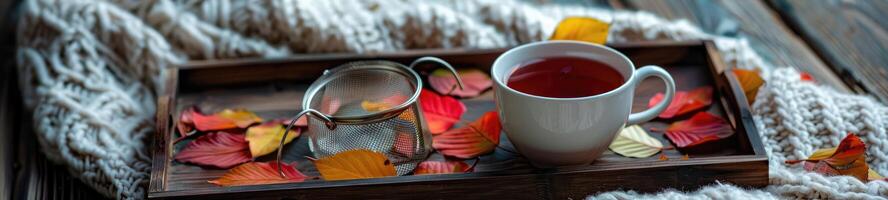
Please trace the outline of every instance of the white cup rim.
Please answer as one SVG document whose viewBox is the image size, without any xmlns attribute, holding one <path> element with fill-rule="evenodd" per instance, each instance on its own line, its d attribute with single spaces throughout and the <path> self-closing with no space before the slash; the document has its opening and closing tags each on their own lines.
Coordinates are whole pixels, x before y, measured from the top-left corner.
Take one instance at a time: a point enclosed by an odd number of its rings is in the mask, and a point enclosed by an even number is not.
<svg viewBox="0 0 888 200">
<path fill-rule="evenodd" d="M 492 66 L 492 72 L 496 71 L 502 60 L 510 56 L 511 53 L 528 48 L 535 48 L 539 46 L 548 45 L 571 44 L 575 44 L 595 48 L 602 49 L 612 54 L 621 58 L 626 62 L 631 69 L 629 71 L 629 77 L 618 87 L 607 92 L 590 96 L 565 98 L 549 97 L 535 95 L 522 92 L 514 89 L 507 86 L 502 79 L 502 77 L 495 74 L 491 74 L 496 84 L 501 88 L 513 93 L 533 98 L 556 101 L 567 101 L 588 100 L 601 98 L 617 94 L 629 87 L 634 81 L 634 75 L 636 74 L 634 64 L 623 54 L 609 47 L 602 45 L 587 42 L 563 40 L 559 40 L 555 41 L 540 41 L 526 44 L 510 49 L 499 56 L 494 62 Z M 612 68 L 615 66 L 607 65 Z"/>
</svg>

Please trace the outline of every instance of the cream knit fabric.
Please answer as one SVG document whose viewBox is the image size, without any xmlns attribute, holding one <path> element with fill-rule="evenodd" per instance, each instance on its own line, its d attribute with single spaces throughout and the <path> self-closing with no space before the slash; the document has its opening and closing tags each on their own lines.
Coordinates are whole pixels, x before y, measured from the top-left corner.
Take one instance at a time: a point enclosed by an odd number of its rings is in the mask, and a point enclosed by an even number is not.
<svg viewBox="0 0 888 200">
<path fill-rule="evenodd" d="M 799 81 L 797 73 L 791 68 L 771 65 L 760 58 L 743 39 L 717 37 L 703 32 L 685 21 L 667 21 L 647 13 L 623 11 L 618 12 L 575 6 L 538 6 L 518 1 L 450 1 L 438 2 L 382 0 L 306 1 L 284 0 L 250 1 L 193 1 L 151 0 L 140 1 L 30 0 L 23 5 L 19 29 L 18 66 L 26 104 L 34 111 L 34 126 L 44 153 L 52 160 L 68 165 L 72 174 L 107 196 L 120 199 L 140 199 L 145 197 L 150 165 L 147 142 L 153 132 L 155 98 L 162 86 L 162 72 L 172 65 L 190 60 L 250 57 L 272 57 L 303 53 L 352 52 L 361 53 L 423 48 L 485 48 L 506 47 L 545 39 L 564 16 L 590 16 L 612 22 L 610 42 L 653 40 L 675 40 L 714 39 L 726 62 L 733 67 L 762 69 L 768 82 L 761 91 L 754 106 L 755 119 L 770 157 L 770 186 L 763 190 L 752 190 L 719 184 L 691 192 L 664 191 L 658 194 L 639 194 L 619 191 L 597 194 L 589 198 L 615 199 L 664 198 L 675 199 L 784 198 L 878 199 L 888 195 L 888 183 L 882 181 L 865 183 L 849 177 L 825 177 L 782 165 L 783 160 L 805 157 L 818 148 L 835 146 L 847 132 L 859 133 L 868 145 L 868 163 L 881 174 L 888 174 L 888 135 L 888 108 L 867 97 L 842 94 L 825 87 Z"/>
</svg>

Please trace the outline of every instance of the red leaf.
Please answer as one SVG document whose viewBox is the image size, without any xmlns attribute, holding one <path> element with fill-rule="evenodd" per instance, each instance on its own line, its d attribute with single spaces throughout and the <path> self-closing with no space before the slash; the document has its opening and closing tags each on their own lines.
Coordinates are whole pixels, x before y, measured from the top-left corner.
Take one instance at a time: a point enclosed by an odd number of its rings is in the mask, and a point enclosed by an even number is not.
<svg viewBox="0 0 888 200">
<path fill-rule="evenodd" d="M 285 177 L 281 177 L 278 171 L 278 163 L 273 161 L 271 162 L 252 162 L 241 165 L 229 171 L 221 177 L 217 179 L 209 181 L 207 182 L 221 186 L 229 186 L 250 185 L 299 182 L 304 181 L 307 177 L 295 168 L 295 163 L 290 164 L 282 163 L 280 165 L 284 173 Z"/>
<path fill-rule="evenodd" d="M 824 175 L 831 176 L 841 175 L 840 174 L 836 169 L 829 165 L 825 162 L 818 162 L 820 161 L 813 162 L 805 161 L 804 164 L 804 169 Z"/>
<path fill-rule="evenodd" d="M 479 95 L 484 91 L 492 86 L 492 81 L 489 76 L 480 70 L 476 69 L 470 69 L 460 70 L 457 72 L 464 84 L 462 90 L 457 86 L 457 82 L 449 70 L 443 69 L 437 69 L 428 77 L 428 81 L 432 88 L 439 93 L 462 97 L 474 97 Z"/>
<path fill-rule="evenodd" d="M 666 129 L 665 134 L 678 147 L 688 147 L 698 145 L 707 142 L 726 138 L 734 134 L 734 132 L 730 126 L 721 118 L 706 112 L 699 112 L 690 118 L 690 119 L 673 123 Z"/>
<path fill-rule="evenodd" d="M 806 72 L 800 72 L 800 79 L 803 81 L 812 82 L 816 82 L 812 75 Z"/>
<path fill-rule="evenodd" d="M 468 171 L 470 166 L 462 161 L 425 161 L 420 163 L 419 163 L 414 171 L 414 175 L 427 174 L 440 174 L 463 173 Z"/>
<path fill-rule="evenodd" d="M 177 124 L 177 128 L 181 137 L 184 137 L 194 130 L 194 123 L 193 116 L 191 116 L 195 113 L 200 113 L 200 112 L 196 106 L 192 106 L 184 110 L 180 115 L 179 120 Z"/>
<path fill-rule="evenodd" d="M 400 133 L 396 133 L 396 137 L 395 138 L 393 147 L 392 147 L 394 152 L 404 156 L 406 157 L 410 157 L 414 155 L 415 144 L 414 144 L 416 140 L 413 138 L 414 136 L 408 133 L 404 133 L 398 132 Z"/>
<path fill-rule="evenodd" d="M 224 132 L 213 132 L 199 137 L 190 143 L 174 157 L 181 162 L 185 162 L 205 166 L 212 166 L 220 168 L 229 168 L 242 163 L 249 162 L 252 158 L 248 143 L 242 134 L 235 134 Z"/>
<path fill-rule="evenodd" d="M 865 143 L 862 142 L 861 139 L 854 134 L 848 134 L 840 143 L 835 152 L 832 156 L 823 160 L 833 166 L 838 166 L 851 164 L 860 157 L 865 156 Z"/>
<path fill-rule="evenodd" d="M 422 89 L 419 99 L 422 112 L 431 133 L 436 134 L 449 130 L 456 122 L 458 122 L 462 115 L 466 110 L 465 104 L 449 96 L 441 96 L 425 89 Z"/>
<path fill-rule="evenodd" d="M 868 181 L 869 168 L 865 161 L 865 144 L 854 134 L 848 134 L 840 143 L 837 148 L 820 149 L 814 152 L 808 159 L 802 160 L 788 160 L 784 163 L 793 164 L 800 162 L 804 162 L 804 166 L 806 170 L 812 171 L 826 175 L 847 175 L 855 177 L 864 182 Z M 832 170 L 826 170 L 822 165 L 829 166 Z"/>
<path fill-rule="evenodd" d="M 658 117 L 666 119 L 689 113 L 708 106 L 711 104 L 713 91 L 712 87 L 708 86 L 703 86 L 687 92 L 683 91 L 677 91 L 672 101 L 665 111 L 660 114 Z M 664 93 L 658 93 L 650 99 L 648 107 L 653 107 L 664 98 Z"/>
<path fill-rule="evenodd" d="M 485 113 L 481 118 L 465 126 L 436 135 L 433 135 L 433 146 L 436 150 L 445 155 L 464 159 L 473 158 L 486 153 L 493 151 L 495 147 L 499 144 L 499 139 L 501 128 L 497 113 L 494 111 Z"/>
</svg>

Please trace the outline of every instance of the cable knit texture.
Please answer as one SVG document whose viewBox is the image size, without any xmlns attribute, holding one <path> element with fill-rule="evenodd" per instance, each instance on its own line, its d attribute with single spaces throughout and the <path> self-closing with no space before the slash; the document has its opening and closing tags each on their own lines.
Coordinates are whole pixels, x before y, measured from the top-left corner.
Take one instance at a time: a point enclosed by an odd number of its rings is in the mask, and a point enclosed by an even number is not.
<svg viewBox="0 0 888 200">
<path fill-rule="evenodd" d="M 50 159 L 68 166 L 72 174 L 108 197 L 120 199 L 145 199 L 150 165 L 148 138 L 152 134 L 156 95 L 163 89 L 161 73 L 172 66 L 186 61 L 249 57 L 277 57 L 303 53 L 351 52 L 361 53 L 426 48 L 489 48 L 506 47 L 545 39 L 564 16 L 589 16 L 611 22 L 609 42 L 713 39 L 730 67 L 761 69 L 767 82 L 756 98 L 754 118 L 770 158 L 770 186 L 761 190 L 743 188 L 719 183 L 689 192 L 668 190 L 655 194 L 639 194 L 632 191 L 617 191 L 593 194 L 592 199 L 766 199 L 793 198 L 812 199 L 882 199 L 888 195 L 888 183 L 881 181 L 864 183 L 847 176 L 826 177 L 783 164 L 783 160 L 804 158 L 818 148 L 834 147 L 849 132 L 858 133 L 867 145 L 867 161 L 872 169 L 888 175 L 888 135 L 888 108 L 869 97 L 843 94 L 826 87 L 800 81 L 797 72 L 789 66 L 773 66 L 760 58 L 744 39 L 719 37 L 704 32 L 685 21 L 668 21 L 645 12 L 613 11 L 576 6 L 540 5 L 508 0 L 456 1 L 367 0 L 317 1 L 276 0 L 256 1 L 200 1 L 148 0 L 141 1 L 27 0 L 21 9 L 17 57 L 21 84 L 26 104 L 33 112 L 35 130 L 43 151 Z"/>
</svg>

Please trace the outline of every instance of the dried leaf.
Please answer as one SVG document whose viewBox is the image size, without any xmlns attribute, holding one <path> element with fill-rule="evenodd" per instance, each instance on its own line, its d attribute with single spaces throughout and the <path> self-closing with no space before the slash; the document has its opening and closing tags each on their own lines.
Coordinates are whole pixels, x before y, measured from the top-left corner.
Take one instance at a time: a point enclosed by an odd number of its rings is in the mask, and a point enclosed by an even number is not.
<svg viewBox="0 0 888 200">
<path fill-rule="evenodd" d="M 681 159 L 682 160 L 689 160 L 689 155 L 688 154 L 684 154 Z"/>
<path fill-rule="evenodd" d="M 414 171 L 414 175 L 427 174 L 440 174 L 463 173 L 468 171 L 470 166 L 462 161 L 425 161 L 420 163 L 419 163 Z"/>
<path fill-rule="evenodd" d="M 177 128 L 181 137 L 183 137 L 187 136 L 193 131 L 195 127 L 194 126 L 193 113 L 200 113 L 200 112 L 196 106 L 192 106 L 188 108 L 181 112 L 179 119 L 177 123 Z"/>
<path fill-rule="evenodd" d="M 646 158 L 652 156 L 661 151 L 663 144 L 658 140 L 652 137 L 638 125 L 632 125 L 621 130 L 613 141 L 609 146 L 610 150 L 620 155 L 628 157 L 639 158 Z"/>
<path fill-rule="evenodd" d="M 239 164 L 251 161 L 249 147 L 242 134 L 233 134 L 225 132 L 213 132 L 199 137 L 195 140 L 189 143 L 184 149 L 177 153 L 175 159 L 180 162 L 191 163 L 204 166 L 211 166 L 221 168 L 229 168 Z"/>
<path fill-rule="evenodd" d="M 743 89 L 749 104 L 752 105 L 756 97 L 756 95 L 760 87 L 764 84 L 764 80 L 761 77 L 757 71 L 741 69 L 733 69 L 732 71 L 736 76 L 740 84 Z"/>
<path fill-rule="evenodd" d="M 422 89 L 419 100 L 420 106 L 425 120 L 430 132 L 433 134 L 441 133 L 448 130 L 457 122 L 458 122 L 462 115 L 466 110 L 465 104 L 451 97 L 439 95 L 425 89 Z"/>
<path fill-rule="evenodd" d="M 609 28 L 609 24 L 594 18 L 584 17 L 569 17 L 562 20 L 557 26 L 554 32 L 548 40 L 573 40 L 589 42 L 599 44 L 604 44 L 607 39 Z"/>
<path fill-rule="evenodd" d="M 443 69 L 436 69 L 428 78 L 428 82 L 434 90 L 441 94 L 446 94 L 465 98 L 478 96 L 482 92 L 491 87 L 493 82 L 489 76 L 480 70 L 476 69 L 459 69 L 457 72 L 464 84 L 462 90 L 457 85 L 457 80 L 452 75 L 449 70 Z"/>
<path fill-rule="evenodd" d="M 804 162 L 805 169 L 826 175 L 847 175 L 855 177 L 864 182 L 868 180 L 869 168 L 865 161 L 865 144 L 854 134 L 848 134 L 840 143 L 837 148 L 820 149 L 814 152 L 808 159 L 802 160 L 788 160 L 784 163 L 793 164 L 800 162 Z M 828 170 L 823 165 L 829 166 L 833 171 Z"/>
<path fill-rule="evenodd" d="M 493 151 L 498 144 L 501 130 L 501 125 L 497 113 L 494 111 L 486 113 L 481 117 L 468 125 L 439 134 L 433 136 L 433 146 L 436 150 L 444 155 L 464 159 L 473 158 L 489 152 Z"/>
<path fill-rule="evenodd" d="M 658 156 L 658 160 L 662 161 L 666 161 L 670 159 L 664 154 L 666 153 L 661 153 L 659 157 Z"/>
<path fill-rule="evenodd" d="M 868 181 L 875 181 L 877 180 L 888 181 L 888 179 L 887 179 L 881 175 L 877 172 L 872 169 L 869 169 L 868 171 L 868 175 L 867 177 Z"/>
<path fill-rule="evenodd" d="M 248 128 L 246 132 L 246 140 L 249 144 L 250 151 L 253 158 L 259 157 L 276 151 L 279 146 L 286 127 L 279 122 L 272 121 L 270 122 Z M 284 143 L 286 144 L 291 142 L 301 134 L 301 128 L 296 127 L 290 130 Z"/>
<path fill-rule="evenodd" d="M 398 94 L 390 96 L 377 102 L 375 101 L 371 101 L 365 100 L 361 102 L 361 105 L 364 110 L 368 112 L 377 112 L 387 110 L 396 106 L 402 104 L 410 98 L 406 96 L 399 93 Z"/>
<path fill-rule="evenodd" d="M 659 115 L 660 118 L 667 119 L 677 116 L 687 114 L 706 107 L 712 103 L 713 88 L 709 86 L 703 86 L 690 91 L 677 91 L 674 96 L 673 100 L 669 105 L 666 110 Z M 664 99 L 664 93 L 658 93 L 650 99 L 648 107 L 653 107 L 658 103 Z"/>
<path fill-rule="evenodd" d="M 806 72 L 801 72 L 799 73 L 800 77 L 800 80 L 808 82 L 816 82 L 812 75 Z"/>
<path fill-rule="evenodd" d="M 252 112 L 242 109 L 238 109 L 234 110 L 230 109 L 226 109 L 213 115 L 205 115 L 201 113 L 193 113 L 192 117 L 196 128 L 201 131 L 210 131 L 223 130 L 237 128 L 246 128 L 255 123 L 261 122 L 263 120 Z"/>
<path fill-rule="evenodd" d="M 313 161 L 318 170 L 324 179 L 329 181 L 336 180 L 364 179 L 369 178 L 374 178 L 390 176 L 397 176 L 393 163 L 386 158 L 384 154 L 362 149 L 357 149 L 338 153 L 332 156 L 322 158 Z"/>
<path fill-rule="evenodd" d="M 394 144 L 392 148 L 394 152 L 406 157 L 409 157 L 415 155 L 414 150 L 416 145 L 415 140 L 413 135 L 408 133 L 397 133 L 395 137 Z"/>
<path fill-rule="evenodd" d="M 729 124 L 726 123 L 724 119 L 706 112 L 699 112 L 687 120 L 672 123 L 665 131 L 666 136 L 678 147 L 683 148 L 698 145 L 707 142 L 726 138 L 734 134 L 734 132 Z"/>
<path fill-rule="evenodd" d="M 252 162 L 240 165 L 235 168 L 228 171 L 222 177 L 207 182 L 221 186 L 257 185 L 262 184 L 286 183 L 303 182 L 307 177 L 295 168 L 295 163 L 291 164 L 281 163 L 280 164 L 284 173 L 285 177 L 281 177 L 278 171 L 279 164 L 276 162 Z"/>
</svg>

